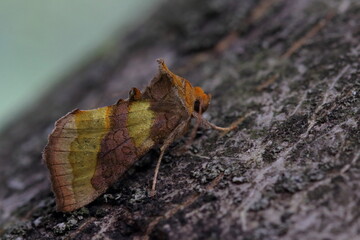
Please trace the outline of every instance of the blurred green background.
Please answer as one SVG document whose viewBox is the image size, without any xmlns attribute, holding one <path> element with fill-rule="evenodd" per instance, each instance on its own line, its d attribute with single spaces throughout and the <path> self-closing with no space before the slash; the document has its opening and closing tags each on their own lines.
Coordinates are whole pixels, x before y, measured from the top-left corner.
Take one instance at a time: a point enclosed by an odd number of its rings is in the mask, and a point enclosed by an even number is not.
<svg viewBox="0 0 360 240">
<path fill-rule="evenodd" d="M 100 1 L 80 0 L 0 0 L 0 82 L 0 130 L 11 119 L 23 109 L 32 104 L 50 87 L 65 74 L 76 68 L 80 63 L 110 41 L 112 37 L 123 34 L 150 15 L 160 0 L 104 0 Z"/>
</svg>

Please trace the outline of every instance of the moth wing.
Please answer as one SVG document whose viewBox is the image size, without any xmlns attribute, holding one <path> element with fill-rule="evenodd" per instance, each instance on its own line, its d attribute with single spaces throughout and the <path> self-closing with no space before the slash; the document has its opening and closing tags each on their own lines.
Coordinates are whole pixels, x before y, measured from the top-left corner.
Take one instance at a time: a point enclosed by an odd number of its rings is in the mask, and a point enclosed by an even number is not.
<svg viewBox="0 0 360 240">
<path fill-rule="evenodd" d="M 163 59 L 158 59 L 159 69 L 158 73 L 152 80 L 150 84 L 146 89 L 144 93 L 144 98 L 150 98 L 154 100 L 159 102 L 176 101 L 178 102 L 177 107 L 182 108 L 181 111 L 187 111 L 189 117 L 193 111 L 195 99 L 195 92 L 194 88 L 188 80 L 175 74 L 169 70 L 165 63 Z"/>
<path fill-rule="evenodd" d="M 49 137 L 49 141 L 44 151 L 43 157 L 50 171 L 52 187 L 56 197 L 57 209 L 60 211 L 71 211 L 81 207 L 89 203 L 105 192 L 109 185 L 116 181 L 136 160 L 140 156 L 153 146 L 154 142 L 150 138 L 150 130 L 154 115 L 149 109 L 150 103 L 139 100 L 136 104 L 123 101 L 116 105 L 85 111 L 76 110 L 68 114 L 57 121 L 54 129 Z"/>
<path fill-rule="evenodd" d="M 109 119 L 105 117 L 111 110 L 111 106 L 97 109 L 85 111 L 76 110 L 69 113 L 57 121 L 53 132 L 50 134 L 48 143 L 44 151 L 43 157 L 49 169 L 52 187 L 56 197 L 57 209 L 61 211 L 71 211 L 78 208 L 94 199 L 98 195 L 91 184 L 91 179 L 95 172 L 98 156 L 102 139 L 111 128 Z"/>
</svg>

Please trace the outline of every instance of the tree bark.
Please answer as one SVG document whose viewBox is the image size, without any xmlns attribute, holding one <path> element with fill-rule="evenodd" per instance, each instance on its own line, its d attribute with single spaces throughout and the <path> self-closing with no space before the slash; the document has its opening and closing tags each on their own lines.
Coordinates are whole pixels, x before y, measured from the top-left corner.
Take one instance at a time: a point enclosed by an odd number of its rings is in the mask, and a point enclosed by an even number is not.
<svg viewBox="0 0 360 240">
<path fill-rule="evenodd" d="M 300 1 L 280 0 L 260 0 L 256 1 L 236 0 L 177 0 L 163 4 L 148 21 L 122 39 L 117 39 L 113 48 L 86 64 L 76 72 L 67 76 L 37 104 L 12 122 L 0 135 L 0 235 L 5 239 L 233 239 L 357 239 L 360 235 L 360 131 L 359 126 L 360 72 L 359 68 L 360 34 L 360 3 L 356 0 L 304 0 Z M 212 94 L 212 103 L 205 116 L 210 122 L 225 126 L 239 119 L 243 119 L 237 129 L 223 136 L 211 130 L 199 130 L 190 151 L 176 157 L 169 148 L 160 169 L 156 197 L 152 198 L 146 195 L 151 183 L 158 152 L 153 150 L 143 158 L 105 194 L 89 205 L 72 213 L 56 213 L 47 170 L 41 160 L 41 153 L 55 120 L 75 108 L 86 109 L 109 105 L 126 96 L 131 87 L 144 88 L 157 71 L 155 58 L 164 58 L 173 72 L 188 79 Z M 173 147 L 183 144 L 183 139 L 176 142 Z"/>
</svg>

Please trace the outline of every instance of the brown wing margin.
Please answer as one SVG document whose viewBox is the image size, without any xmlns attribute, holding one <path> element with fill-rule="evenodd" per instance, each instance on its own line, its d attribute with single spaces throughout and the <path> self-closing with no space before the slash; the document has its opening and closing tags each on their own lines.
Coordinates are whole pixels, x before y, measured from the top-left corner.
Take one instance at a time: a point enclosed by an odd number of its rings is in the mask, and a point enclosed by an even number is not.
<svg viewBox="0 0 360 240">
<path fill-rule="evenodd" d="M 76 139 L 77 133 L 75 125 L 75 120 L 74 115 L 80 110 L 74 110 L 58 120 L 55 124 L 55 128 L 49 136 L 48 143 L 43 152 L 43 158 L 50 172 L 50 177 L 52 184 L 52 189 L 56 197 L 56 201 L 57 209 L 61 211 L 70 211 L 76 207 L 76 202 L 73 188 L 72 187 L 72 183 L 73 179 L 71 162 L 68 160 L 70 153 L 71 143 Z"/>
</svg>

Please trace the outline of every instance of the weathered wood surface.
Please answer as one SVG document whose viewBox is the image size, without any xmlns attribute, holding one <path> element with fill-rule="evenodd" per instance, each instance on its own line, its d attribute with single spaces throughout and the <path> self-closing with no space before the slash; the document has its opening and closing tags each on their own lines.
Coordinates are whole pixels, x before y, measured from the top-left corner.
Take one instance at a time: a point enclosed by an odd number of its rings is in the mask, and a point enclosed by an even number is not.
<svg viewBox="0 0 360 240">
<path fill-rule="evenodd" d="M 119 39 L 112 49 L 67 77 L 35 106 L 12 123 L 0 136 L 0 233 L 4 239 L 132 239 L 360 239 L 360 132 L 359 128 L 360 86 L 359 54 L 360 48 L 360 5 L 358 0 L 261 0 L 257 1 L 235 0 L 206 0 L 192 1 L 176 0 L 164 5 L 143 25 L 123 39 Z M 144 87 L 156 72 L 155 58 L 164 57 L 173 71 L 204 88 L 214 96 L 206 117 L 216 124 L 226 125 L 247 114 L 251 114 L 236 130 L 223 137 L 210 130 L 200 131 L 192 149 L 181 156 L 172 156 L 169 150 L 161 167 L 156 198 L 149 198 L 146 193 L 150 185 L 157 155 L 156 151 L 150 152 L 122 179 L 102 197 L 79 211 L 66 214 L 54 212 L 54 198 L 51 192 L 46 169 L 41 162 L 41 152 L 55 120 L 74 108 L 87 109 L 111 104 L 121 97 L 125 97 L 131 87 Z"/>
</svg>

